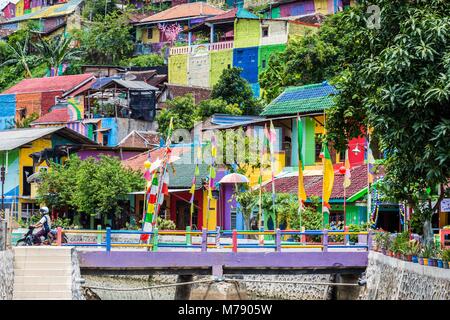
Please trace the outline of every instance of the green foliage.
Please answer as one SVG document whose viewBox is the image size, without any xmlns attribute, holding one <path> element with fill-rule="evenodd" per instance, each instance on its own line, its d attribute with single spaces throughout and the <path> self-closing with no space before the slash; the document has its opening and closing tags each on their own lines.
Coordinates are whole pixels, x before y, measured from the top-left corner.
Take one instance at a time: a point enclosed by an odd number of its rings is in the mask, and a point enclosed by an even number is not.
<svg viewBox="0 0 450 320">
<path fill-rule="evenodd" d="M 246 190 L 248 191 L 243 191 L 237 192 L 234 196 L 236 200 L 239 204 L 240 211 L 242 212 L 244 219 L 245 226 L 244 229 L 250 229 L 250 218 L 254 208 L 257 207 L 258 203 L 258 196 L 259 192 L 254 190 Z"/>
<path fill-rule="evenodd" d="M 407 244 L 409 241 L 409 233 L 410 232 L 407 231 L 397 234 L 391 244 L 391 250 L 395 253 L 405 253 L 406 247 L 407 249 Z"/>
<path fill-rule="evenodd" d="M 74 228 L 74 226 L 71 222 L 69 218 L 64 218 L 58 217 L 56 220 L 52 221 L 52 228 L 55 228 L 60 227 L 64 229 L 70 229 Z"/>
<path fill-rule="evenodd" d="M 93 20 L 100 19 L 106 15 L 117 12 L 118 10 L 117 5 L 116 7 L 117 1 L 115 0 L 100 0 L 102 1 L 94 0 L 86 0 L 83 9 L 82 14 L 83 18 L 91 21 Z M 105 11 L 106 8 L 106 13 Z"/>
<path fill-rule="evenodd" d="M 164 219 L 158 216 L 157 219 L 157 225 L 159 230 L 174 230 L 176 229 L 176 225 L 173 221 L 168 219 Z"/>
<path fill-rule="evenodd" d="M 389 232 L 377 232 L 374 237 L 374 239 L 378 246 L 383 250 L 387 250 L 389 247 L 391 241 L 390 234 Z"/>
<path fill-rule="evenodd" d="M 71 36 L 61 35 L 53 37 L 47 38 L 42 38 L 39 34 L 38 41 L 33 45 L 39 54 L 39 62 L 45 64 L 48 70 L 52 68 L 56 68 L 60 67 L 64 63 L 69 63 L 80 60 L 82 52 L 80 49 L 71 47 L 73 40 Z"/>
<path fill-rule="evenodd" d="M 241 70 L 240 68 L 232 67 L 224 70 L 218 81 L 214 86 L 212 91 L 211 98 L 215 99 L 220 98 L 230 105 L 237 105 L 242 110 L 242 114 L 247 115 L 259 115 L 262 110 L 262 107 L 259 101 L 254 98 L 252 90 L 248 82 L 240 76 Z"/>
<path fill-rule="evenodd" d="M 450 2 L 441 0 L 392 2 L 387 0 L 374 1 L 361 1 L 356 7 L 341 14 L 336 29 L 342 32 L 334 36 L 341 39 L 335 46 L 340 52 L 341 57 L 334 66 L 340 66 L 340 73 L 333 79 L 341 93 L 336 99 L 336 105 L 327 114 L 326 130 L 329 139 L 333 140 L 337 149 L 344 149 L 349 139 L 361 135 L 361 128 L 371 127 L 379 142 L 380 149 L 386 153 L 384 185 L 383 191 L 389 201 L 407 201 L 414 209 L 414 214 L 422 216 L 425 243 L 432 243 L 431 216 L 436 213 L 444 193 L 439 196 L 434 190 L 437 185 L 446 183 L 450 174 L 450 154 L 447 149 L 450 144 L 450 112 L 447 107 L 450 101 L 450 88 L 449 84 L 450 70 L 450 18 Z M 380 19 L 380 29 L 367 28 L 367 9 L 368 5 L 377 5 L 383 10 Z M 432 206 L 433 199 L 437 203 Z M 425 192 L 429 188 L 431 193 Z"/>
<path fill-rule="evenodd" d="M 142 55 L 135 57 L 123 60 L 121 63 L 122 66 L 137 67 L 148 67 L 164 65 L 164 59 L 161 55 L 157 54 L 149 54 L 145 55 Z"/>
<path fill-rule="evenodd" d="M 75 156 L 71 156 L 63 165 L 52 163 L 51 168 L 46 173 L 42 173 L 42 182 L 39 186 L 37 192 L 39 201 L 47 204 L 47 206 L 58 208 L 70 207 L 74 209 L 79 213 L 94 215 L 119 214 L 121 210 L 119 205 L 119 201 L 130 192 L 141 189 L 144 181 L 140 173 L 124 168 L 118 159 L 102 155 L 98 161 L 93 158 L 82 160 Z"/>
<path fill-rule="evenodd" d="M 211 99 L 201 101 L 198 105 L 196 111 L 197 115 L 203 120 L 215 114 L 225 114 L 238 115 L 242 115 L 242 111 L 237 104 L 229 104 L 221 98 Z"/>
<path fill-rule="evenodd" d="M 174 129 L 185 129 L 189 130 L 194 127 L 195 122 L 202 120 L 195 111 L 196 108 L 194 99 L 191 93 L 187 95 L 175 98 L 167 102 L 167 107 L 163 110 L 157 115 L 156 120 L 158 123 L 158 131 L 166 137 L 168 130 L 171 118 L 173 118 L 173 123 Z"/>
<path fill-rule="evenodd" d="M 34 214 L 26 221 L 23 219 L 19 220 L 18 222 L 21 228 L 27 228 L 31 225 L 38 223 L 41 218 L 42 217 L 38 214 Z"/>
<path fill-rule="evenodd" d="M 35 113 L 33 113 L 23 119 L 21 122 L 16 122 L 16 127 L 19 128 L 29 128 L 31 123 L 39 118 L 39 114 Z"/>
<path fill-rule="evenodd" d="M 446 261 L 450 261 L 450 249 L 445 249 L 447 250 L 443 250 L 441 254 L 442 260 Z"/>
<path fill-rule="evenodd" d="M 85 28 L 74 31 L 74 36 L 80 43 L 80 48 L 84 53 L 84 59 L 86 63 L 97 64 L 118 64 L 123 60 L 129 57 L 133 50 L 133 42 L 131 34 L 131 28 L 126 14 L 121 14 L 113 12 L 104 17 L 99 16 Z"/>
</svg>

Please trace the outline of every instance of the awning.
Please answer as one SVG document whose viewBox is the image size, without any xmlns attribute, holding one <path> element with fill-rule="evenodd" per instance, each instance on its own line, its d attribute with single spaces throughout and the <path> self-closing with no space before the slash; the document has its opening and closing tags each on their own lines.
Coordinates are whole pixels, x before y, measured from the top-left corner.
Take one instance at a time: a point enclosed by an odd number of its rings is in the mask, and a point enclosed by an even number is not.
<svg viewBox="0 0 450 320">
<path fill-rule="evenodd" d="M 112 129 L 110 128 L 101 128 L 93 131 L 96 132 L 104 132 L 109 131 Z"/>
<path fill-rule="evenodd" d="M 87 119 L 83 120 L 83 123 L 87 124 L 90 123 L 97 123 L 101 121 L 101 118 L 95 118 L 93 119 Z"/>
</svg>

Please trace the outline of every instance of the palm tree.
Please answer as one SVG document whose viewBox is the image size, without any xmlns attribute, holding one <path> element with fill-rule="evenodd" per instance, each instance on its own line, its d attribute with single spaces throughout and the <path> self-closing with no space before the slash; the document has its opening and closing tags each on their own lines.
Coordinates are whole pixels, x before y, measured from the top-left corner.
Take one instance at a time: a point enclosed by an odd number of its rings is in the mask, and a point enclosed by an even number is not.
<svg viewBox="0 0 450 320">
<path fill-rule="evenodd" d="M 27 35 L 22 45 L 18 40 L 13 44 L 6 43 L 7 48 L 11 53 L 10 58 L 2 63 L 0 66 L 11 65 L 15 65 L 20 64 L 25 70 L 27 79 L 32 77 L 29 65 L 32 60 L 35 57 L 29 54 L 29 35 Z"/>
<path fill-rule="evenodd" d="M 40 61 L 45 64 L 50 71 L 53 68 L 58 69 L 64 62 L 76 60 L 80 60 L 82 52 L 80 49 L 71 47 L 72 39 L 71 37 L 67 37 L 63 35 L 45 39 L 39 36 L 39 40 L 34 46 L 38 52 L 40 57 Z"/>
</svg>

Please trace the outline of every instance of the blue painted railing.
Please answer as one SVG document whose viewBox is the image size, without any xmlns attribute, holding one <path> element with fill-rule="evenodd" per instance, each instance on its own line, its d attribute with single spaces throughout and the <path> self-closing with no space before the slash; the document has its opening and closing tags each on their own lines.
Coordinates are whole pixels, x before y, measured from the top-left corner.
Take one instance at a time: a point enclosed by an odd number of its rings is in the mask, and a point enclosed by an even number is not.
<svg viewBox="0 0 450 320">
<path fill-rule="evenodd" d="M 200 248 L 202 252 L 206 252 L 208 248 L 231 248 L 232 252 L 237 252 L 239 248 L 266 249 L 274 249 L 279 252 L 283 249 L 321 249 L 324 253 L 333 248 L 348 248 L 363 249 L 370 250 L 372 243 L 372 231 L 366 232 L 352 232 L 345 230 L 273 230 L 265 231 L 243 230 L 221 230 L 218 226 L 216 230 L 208 230 L 205 228 L 200 231 L 180 230 L 158 230 L 156 227 L 152 232 L 148 232 L 137 230 L 113 230 L 109 227 L 104 230 L 64 230 L 58 227 L 57 238 L 57 245 L 88 247 L 105 247 L 106 251 L 110 251 L 114 247 L 144 247 L 157 251 L 159 247 L 170 248 Z M 62 243 L 62 233 L 69 234 L 93 234 L 100 235 L 96 242 L 80 242 Z M 141 235 L 141 241 L 137 243 L 117 242 L 112 242 L 112 235 L 119 235 L 117 234 L 137 235 Z M 185 236 L 185 242 L 163 242 L 159 240 L 161 235 L 178 235 Z M 350 235 L 367 235 L 367 243 L 363 244 L 350 244 L 349 239 Z M 258 243 L 248 243 L 241 240 L 239 243 L 238 235 L 251 235 L 258 236 Z M 344 240 L 341 242 L 330 243 L 329 236 L 344 236 Z M 321 242 L 313 243 L 307 239 L 312 236 L 321 236 Z M 231 236 L 231 244 L 221 242 L 221 236 Z M 192 236 L 201 236 L 201 243 L 192 243 Z M 213 244 L 208 242 L 208 236 L 216 238 Z M 290 236 L 292 241 L 282 241 L 285 236 Z M 293 236 L 301 237 L 299 241 L 294 241 Z M 103 243 L 100 236 L 105 234 L 105 240 Z M 146 240 L 142 238 L 142 235 L 147 235 Z M 269 237 L 272 239 L 264 239 Z"/>
</svg>

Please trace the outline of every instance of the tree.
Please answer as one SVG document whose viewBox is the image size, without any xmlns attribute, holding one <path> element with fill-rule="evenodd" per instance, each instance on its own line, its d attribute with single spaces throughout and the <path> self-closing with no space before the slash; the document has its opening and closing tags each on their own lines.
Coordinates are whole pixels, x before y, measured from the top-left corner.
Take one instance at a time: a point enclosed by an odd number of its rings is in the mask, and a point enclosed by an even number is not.
<svg viewBox="0 0 450 320">
<path fill-rule="evenodd" d="M 45 64 L 49 71 L 53 68 L 56 70 L 64 63 L 67 63 L 71 61 L 77 61 L 81 59 L 82 50 L 71 47 L 72 37 L 63 35 L 61 35 L 49 38 L 42 38 L 39 34 L 38 42 L 34 46 L 40 55 L 39 59 L 41 63 Z M 56 72 L 55 76 L 59 74 Z"/>
<path fill-rule="evenodd" d="M 164 65 L 164 59 L 161 55 L 157 54 L 149 54 L 145 55 L 142 55 L 128 59 L 123 60 L 121 64 L 122 65 L 133 67 L 133 66 L 140 67 L 150 67 Z"/>
<path fill-rule="evenodd" d="M 268 68 L 260 74 L 260 83 L 263 90 L 263 94 L 262 98 L 268 103 L 280 95 L 287 86 L 298 86 L 315 83 L 319 83 L 332 78 L 342 71 L 353 58 L 352 45 L 348 40 L 348 34 L 349 30 L 342 28 L 343 22 L 346 16 L 343 12 L 327 17 L 317 33 L 312 31 L 302 36 L 292 37 L 289 41 L 285 51 L 283 52 L 271 55 L 268 62 Z"/>
<path fill-rule="evenodd" d="M 242 110 L 235 104 L 227 104 L 227 102 L 220 98 L 215 99 L 209 99 L 201 101 L 198 105 L 196 111 L 198 116 L 203 120 L 215 114 L 219 114 L 242 115 Z"/>
<path fill-rule="evenodd" d="M 133 43 L 131 33 L 131 28 L 126 14 L 121 14 L 114 12 L 103 17 L 99 16 L 88 26 L 80 30 L 74 31 L 75 39 L 80 42 L 80 49 L 85 53 L 84 58 L 86 63 L 103 64 L 115 64 L 130 56 L 133 50 Z"/>
<path fill-rule="evenodd" d="M 7 49 L 9 52 L 9 58 L 1 64 L 1 66 L 16 65 L 18 64 L 22 66 L 25 72 L 27 78 L 31 78 L 32 74 L 30 70 L 30 66 L 34 64 L 36 60 L 34 56 L 29 54 L 29 39 L 30 37 L 28 33 L 23 42 L 16 41 L 12 45 L 8 42 L 6 45 Z"/>
<path fill-rule="evenodd" d="M 352 56 L 348 55 L 350 62 L 334 81 L 341 93 L 336 99 L 336 106 L 329 111 L 326 124 L 329 139 L 334 140 L 338 149 L 343 149 L 349 138 L 359 136 L 363 128 L 371 128 L 386 156 L 384 164 L 385 174 L 383 181 L 383 191 L 387 198 L 397 201 L 406 201 L 414 210 L 414 214 L 422 217 L 425 240 L 428 245 L 432 243 L 431 217 L 438 212 L 440 202 L 447 192 L 437 187 L 446 185 L 450 176 L 450 110 L 448 106 L 450 102 L 450 3 L 443 0 L 417 1 L 405 1 L 372 0 L 360 1 L 359 5 L 343 14 L 339 26 L 347 33 L 346 40 L 352 47 Z M 368 27 L 366 10 L 370 5 L 376 5 L 383 9 L 378 29 Z"/>
<path fill-rule="evenodd" d="M 109 14 L 117 12 L 118 10 L 117 5 L 116 7 L 117 1 L 115 0 L 100 0 L 102 1 L 94 0 L 87 0 L 84 5 L 82 14 L 84 19 L 91 21 L 105 16 Z"/>
<path fill-rule="evenodd" d="M 167 107 L 163 110 L 157 115 L 156 120 L 158 123 L 158 130 L 164 137 L 168 132 L 169 124 L 172 117 L 174 129 L 184 129 L 189 130 L 193 128 L 196 121 L 200 121 L 200 118 L 195 111 L 196 107 L 192 94 L 187 94 L 187 95 L 175 98 L 167 102 Z"/>
<path fill-rule="evenodd" d="M 118 202 L 130 192 L 142 189 L 144 185 L 144 180 L 141 173 L 130 170 L 123 167 L 117 158 L 105 156 L 100 156 L 99 160 L 92 158 L 81 160 L 76 156 L 71 156 L 63 165 L 52 163 L 49 171 L 41 176 L 42 182 L 38 188 L 38 195 L 39 201 L 44 202 L 51 207 L 58 208 L 71 207 L 79 213 L 83 213 L 89 215 L 94 215 L 98 214 L 103 215 L 116 214 L 120 213 L 121 209 Z"/>
<path fill-rule="evenodd" d="M 224 70 L 218 82 L 213 87 L 211 98 L 215 99 L 220 98 L 230 105 L 237 105 L 242 110 L 242 114 L 247 115 L 259 115 L 262 110 L 261 104 L 253 96 L 252 90 L 248 82 L 240 76 L 241 70 L 240 68 L 233 67 Z"/>
</svg>

